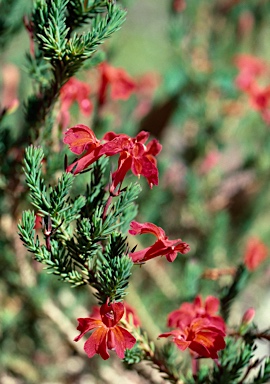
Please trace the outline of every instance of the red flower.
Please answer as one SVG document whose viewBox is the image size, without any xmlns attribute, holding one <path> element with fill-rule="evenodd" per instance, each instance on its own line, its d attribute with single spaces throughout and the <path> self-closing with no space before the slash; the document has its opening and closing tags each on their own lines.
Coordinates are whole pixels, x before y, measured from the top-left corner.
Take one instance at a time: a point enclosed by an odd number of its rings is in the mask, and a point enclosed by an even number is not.
<svg viewBox="0 0 270 384">
<path fill-rule="evenodd" d="M 262 74 L 266 69 L 266 64 L 260 59 L 256 57 L 249 55 L 238 55 L 235 60 L 236 65 L 240 72 L 235 81 L 236 84 L 238 88 L 244 91 L 249 91 L 256 77 Z"/>
<path fill-rule="evenodd" d="M 78 125 L 69 129 L 65 134 L 64 143 L 68 144 L 71 151 L 77 154 L 81 154 L 85 150 L 87 151 L 83 157 L 68 166 L 67 171 L 70 172 L 74 169 L 74 174 L 81 172 L 103 155 L 112 156 L 119 153 L 118 169 L 113 173 L 112 178 L 111 192 L 114 191 L 118 184 L 122 183 L 125 176 L 129 169 L 137 176 L 143 175 L 147 180 L 151 187 L 158 184 L 158 173 L 155 156 L 159 153 L 162 147 L 156 139 L 152 139 L 145 147 L 145 143 L 149 137 L 149 133 L 141 131 L 134 139 L 124 134 L 116 134 L 112 132 L 108 132 L 103 138 L 104 144 L 102 144 L 95 136 L 93 131 L 85 125 Z"/>
<path fill-rule="evenodd" d="M 254 271 L 266 258 L 268 253 L 268 250 L 265 244 L 259 239 L 255 237 L 253 237 L 248 240 L 244 257 L 244 262 L 246 266 L 250 271 Z"/>
<path fill-rule="evenodd" d="M 265 111 L 269 106 L 270 102 L 270 86 L 269 86 L 262 88 L 258 87 L 255 83 L 250 89 L 249 93 L 250 99 L 251 104 L 255 110 L 261 111 Z"/>
<path fill-rule="evenodd" d="M 194 299 L 193 303 L 185 302 L 180 306 L 180 308 L 170 313 L 168 317 L 168 323 L 167 323 L 169 327 L 179 327 L 190 324 L 194 318 L 206 318 L 211 321 L 211 323 L 221 329 L 225 330 L 225 323 L 222 317 L 216 315 L 218 311 L 219 307 L 219 299 L 213 296 L 209 296 L 206 298 L 204 304 L 200 294 Z"/>
<path fill-rule="evenodd" d="M 218 358 L 217 352 L 222 349 L 224 349 L 226 345 L 224 340 L 225 332 L 214 324 L 207 318 L 195 318 L 190 324 L 179 329 L 166 333 L 159 335 L 159 337 L 168 337 L 172 336 L 172 340 L 180 350 L 185 351 L 188 347 L 192 351 L 198 354 L 199 357 L 205 357 L 214 359 Z"/>
<path fill-rule="evenodd" d="M 90 89 L 89 85 L 73 77 L 61 88 L 60 94 L 61 106 L 59 118 L 60 122 L 64 130 L 69 123 L 70 117 L 69 109 L 74 102 L 78 103 L 80 110 L 85 116 L 89 116 L 93 109 L 93 105 L 89 98 L 90 93 Z"/>
<path fill-rule="evenodd" d="M 124 314 L 124 305 L 121 303 L 114 303 L 110 305 L 106 303 L 100 307 L 100 315 L 101 319 L 93 318 L 79 318 L 78 320 L 79 324 L 77 328 L 81 333 L 73 341 L 77 341 L 81 339 L 86 332 L 94 330 L 89 338 L 84 345 L 84 349 L 90 359 L 93 355 L 98 354 L 105 360 L 110 357 L 108 350 L 115 350 L 116 354 L 122 359 L 124 358 L 126 349 L 131 349 L 137 341 L 127 330 L 122 327 L 117 325 L 123 316 Z"/>
<path fill-rule="evenodd" d="M 103 105 L 106 100 L 107 91 L 109 84 L 111 88 L 111 96 L 112 100 L 119 100 L 117 99 L 127 100 L 130 96 L 136 89 L 136 84 L 128 74 L 121 68 L 116 68 L 112 66 L 105 62 L 103 62 L 98 67 L 101 74 L 101 82 L 99 92 L 99 105 Z"/>
<path fill-rule="evenodd" d="M 140 263 L 151 259 L 158 256 L 166 256 L 167 260 L 172 263 L 176 257 L 178 252 L 183 254 L 187 253 L 190 249 L 189 244 L 185 243 L 180 239 L 173 240 L 169 240 L 162 228 L 155 225 L 151 223 L 146 223 L 142 224 L 135 221 L 131 222 L 131 228 L 128 232 L 133 235 L 150 233 L 157 237 L 158 240 L 151 246 L 140 251 L 130 253 L 130 257 L 131 257 L 134 263 Z"/>
<path fill-rule="evenodd" d="M 88 116 L 92 111 L 93 107 L 91 101 L 89 100 L 90 90 L 89 85 L 73 77 L 61 88 L 60 95 L 60 99 L 62 104 L 62 108 L 68 109 L 75 102 L 77 102 L 82 113 Z"/>
<path fill-rule="evenodd" d="M 121 184 L 128 170 L 131 169 L 134 175 L 138 176 L 143 175 L 147 180 L 150 186 L 151 187 L 158 184 L 158 173 L 155 156 L 160 152 L 162 147 L 156 139 L 151 140 L 145 147 L 145 143 L 149 136 L 149 132 L 141 131 L 134 139 L 124 134 L 116 134 L 112 132 L 107 133 L 104 137 L 105 141 L 107 138 L 107 143 L 104 144 L 100 153 L 107 156 L 111 156 L 119 153 L 120 155 L 118 162 L 118 169 L 112 174 L 112 184 L 110 189 L 113 193 L 118 184 Z"/>
<path fill-rule="evenodd" d="M 185 0 L 174 0 L 172 1 L 172 5 L 173 11 L 175 11 L 177 13 L 183 12 L 184 11 L 186 7 L 186 3 Z"/>
</svg>

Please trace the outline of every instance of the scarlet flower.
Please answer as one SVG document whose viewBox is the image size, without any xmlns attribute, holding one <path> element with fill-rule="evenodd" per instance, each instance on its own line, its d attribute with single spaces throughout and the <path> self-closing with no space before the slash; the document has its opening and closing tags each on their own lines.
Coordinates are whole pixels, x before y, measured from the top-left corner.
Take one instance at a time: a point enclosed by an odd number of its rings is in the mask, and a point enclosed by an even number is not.
<svg viewBox="0 0 270 384">
<path fill-rule="evenodd" d="M 106 303 L 100 307 L 100 319 L 92 317 L 88 318 L 79 318 L 78 320 L 79 324 L 77 328 L 81 333 L 73 340 L 76 341 L 80 340 L 88 331 L 94 330 L 84 345 L 84 349 L 90 359 L 93 355 L 98 354 L 106 361 L 110 356 L 108 350 L 115 350 L 115 351 L 119 358 L 123 359 L 125 355 L 125 350 L 133 347 L 137 340 L 125 329 L 121 326 L 117 325 L 124 315 L 124 305 L 121 303 L 113 303 L 109 305 Z"/>
<path fill-rule="evenodd" d="M 128 74 L 121 68 L 116 68 L 110 65 L 106 62 L 102 62 L 98 68 L 100 72 L 101 76 L 101 80 L 98 97 L 99 101 L 99 105 L 103 105 L 106 99 L 108 87 L 111 86 L 111 96 L 112 100 L 127 100 L 130 96 L 136 89 L 136 84 Z"/>
<path fill-rule="evenodd" d="M 150 134 L 142 130 L 134 139 L 124 134 L 117 134 L 109 132 L 103 136 L 103 144 L 96 138 L 93 131 L 86 126 L 81 124 L 73 127 L 65 132 L 64 143 L 68 144 L 71 151 L 76 154 L 80 154 L 87 150 L 84 156 L 67 167 L 67 171 L 76 174 L 82 171 L 97 160 L 103 155 L 112 156 L 119 153 L 118 169 L 112 175 L 112 184 L 110 189 L 112 193 L 117 186 L 122 183 L 125 176 L 129 169 L 137 176 L 143 175 L 147 180 L 151 187 L 158 184 L 158 173 L 155 156 L 159 153 L 162 147 L 156 139 L 151 140 L 146 146 L 145 144 Z"/>
<path fill-rule="evenodd" d="M 150 233 L 157 237 L 158 240 L 151 246 L 142 250 L 131 253 L 130 252 L 130 256 L 134 263 L 139 263 L 144 262 L 158 256 L 166 256 L 167 260 L 170 262 L 174 261 L 178 253 L 186 254 L 190 249 L 189 245 L 180 239 L 173 240 L 169 240 L 162 228 L 155 225 L 151 223 L 146 223 L 142 224 L 135 221 L 131 222 L 131 223 L 131 228 L 128 232 L 133 235 Z"/>
<path fill-rule="evenodd" d="M 159 337 L 172 337 L 172 340 L 180 350 L 184 351 L 188 348 L 192 351 L 196 353 L 200 357 L 204 357 L 208 358 L 217 359 L 218 358 L 217 351 L 224 349 L 226 345 L 224 340 L 225 334 L 224 330 L 221 329 L 206 318 L 195 318 L 190 324 L 178 329 L 174 330 L 170 332 L 159 335 Z"/>
<path fill-rule="evenodd" d="M 73 77 L 61 88 L 60 95 L 60 99 L 63 107 L 68 109 L 74 102 L 77 102 L 82 113 L 88 116 L 91 112 L 93 108 L 91 101 L 89 100 L 90 90 L 89 85 Z"/>
<path fill-rule="evenodd" d="M 238 55 L 235 60 L 235 63 L 240 72 L 235 81 L 236 84 L 238 88 L 244 91 L 249 91 L 256 77 L 260 75 L 264 72 L 266 68 L 266 64 L 259 58 L 249 55 Z"/>
<path fill-rule="evenodd" d="M 253 271 L 266 259 L 268 252 L 268 250 L 266 246 L 260 239 L 256 237 L 253 237 L 248 240 L 246 247 L 244 258 L 244 262 L 248 270 Z"/>
<path fill-rule="evenodd" d="M 151 140 L 145 147 L 145 143 L 149 136 L 149 132 L 141 131 L 134 139 L 124 134 L 116 134 L 112 132 L 107 133 L 103 138 L 108 141 L 103 146 L 99 154 L 104 154 L 107 156 L 111 156 L 119 153 L 118 168 L 112 175 L 112 184 L 110 189 L 112 193 L 118 185 L 121 184 L 125 176 L 130 168 L 133 174 L 139 177 L 141 175 L 145 177 L 151 187 L 158 184 L 158 173 L 155 156 L 160 152 L 162 147 L 156 139 Z"/>
<path fill-rule="evenodd" d="M 172 1 L 172 5 L 173 11 L 175 11 L 177 13 L 183 12 L 184 11 L 186 7 L 186 3 L 185 0 L 174 0 Z"/>
<path fill-rule="evenodd" d="M 70 120 L 70 116 L 69 109 L 73 103 L 77 102 L 79 106 L 80 110 L 85 116 L 89 116 L 93 109 L 93 105 L 89 97 L 90 93 L 90 89 L 89 85 L 73 77 L 61 88 L 60 94 L 61 106 L 59 118 L 61 124 L 64 129 L 68 126 Z"/>
<path fill-rule="evenodd" d="M 270 86 L 269 86 L 262 88 L 258 87 L 255 83 L 250 89 L 249 93 L 250 99 L 251 104 L 255 110 L 261 111 L 265 111 L 269 106 L 270 102 Z"/>
<path fill-rule="evenodd" d="M 213 296 L 208 296 L 204 303 L 200 295 L 197 295 L 194 300 L 193 303 L 185 302 L 176 310 L 171 312 L 168 317 L 168 321 L 167 323 L 169 327 L 177 327 L 190 324 L 194 318 L 206 318 L 211 321 L 211 323 L 221 329 L 225 330 L 225 323 L 222 317 L 218 316 L 217 313 L 219 309 L 219 299 Z"/>
</svg>

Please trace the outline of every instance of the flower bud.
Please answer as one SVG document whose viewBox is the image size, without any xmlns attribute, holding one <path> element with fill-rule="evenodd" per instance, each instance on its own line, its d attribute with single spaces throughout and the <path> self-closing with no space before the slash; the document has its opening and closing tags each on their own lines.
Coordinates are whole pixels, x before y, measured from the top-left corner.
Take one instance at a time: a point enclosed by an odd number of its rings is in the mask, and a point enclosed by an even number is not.
<svg viewBox="0 0 270 384">
<path fill-rule="evenodd" d="M 179 13 L 184 11 L 186 7 L 186 3 L 185 0 L 173 0 L 172 7 L 174 12 Z"/>
<path fill-rule="evenodd" d="M 251 308 L 247 309 L 242 318 L 241 324 L 245 326 L 249 325 L 253 320 L 255 315 L 255 309 L 253 307 L 249 307 Z"/>
<path fill-rule="evenodd" d="M 255 315 L 255 309 L 251 307 L 247 310 L 246 311 L 243 316 L 241 322 L 239 331 L 240 335 L 245 335 L 248 331 L 250 328 L 252 322 Z"/>
</svg>

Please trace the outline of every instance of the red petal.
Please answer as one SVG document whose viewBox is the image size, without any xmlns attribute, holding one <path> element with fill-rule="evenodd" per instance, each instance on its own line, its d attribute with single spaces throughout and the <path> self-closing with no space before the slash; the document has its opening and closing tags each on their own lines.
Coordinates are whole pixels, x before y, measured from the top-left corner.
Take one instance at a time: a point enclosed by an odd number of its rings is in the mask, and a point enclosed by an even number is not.
<svg viewBox="0 0 270 384">
<path fill-rule="evenodd" d="M 147 247 L 149 248 L 146 248 L 142 250 L 134 252 L 129 254 L 130 257 L 134 263 L 138 263 L 146 260 L 145 259 L 146 254 L 151 247 Z"/>
<path fill-rule="evenodd" d="M 142 170 L 141 173 L 147 180 L 150 185 L 158 185 L 158 170 L 154 162 L 153 162 L 146 156 L 144 156 L 140 158 L 140 162 Z M 135 172 L 132 173 L 136 174 Z"/>
<path fill-rule="evenodd" d="M 91 144 L 95 144 L 99 143 L 99 142 L 95 136 L 93 131 L 85 125 L 79 124 L 69 129 L 65 132 L 65 136 L 63 142 L 66 144 L 68 144 L 71 151 L 76 154 L 80 154 L 86 149 L 87 145 Z"/>
<path fill-rule="evenodd" d="M 130 333 L 125 329 L 119 326 L 117 326 L 110 330 L 112 331 L 114 335 L 115 345 L 115 350 L 119 358 L 123 359 L 125 355 L 125 350 L 127 349 L 131 349 L 134 345 L 136 342 L 136 340 L 132 334 Z"/>
<path fill-rule="evenodd" d="M 68 166 L 66 170 L 68 172 L 73 172 L 73 174 L 77 174 L 84 170 L 90 165 L 94 163 L 96 161 L 101 157 L 100 150 L 103 147 L 101 146 L 97 147 L 92 150 L 87 152 L 84 156 L 77 160 L 73 163 Z M 76 165 L 76 169 L 75 167 Z M 74 168 L 74 172 L 73 170 Z"/>
<path fill-rule="evenodd" d="M 166 259 L 170 262 L 172 262 L 176 259 L 177 255 L 177 252 L 175 251 L 171 252 L 170 252 L 166 255 Z"/>
<path fill-rule="evenodd" d="M 115 133 L 116 132 L 111 131 L 106 133 L 105 133 L 103 137 L 103 140 L 107 141 L 111 141 L 120 135 Z"/>
<path fill-rule="evenodd" d="M 190 251 L 190 246 L 186 243 L 181 240 L 182 239 L 176 239 L 178 240 L 173 240 L 179 242 L 176 246 L 175 244 L 175 250 L 180 253 L 183 254 L 185 254 Z"/>
<path fill-rule="evenodd" d="M 132 160 L 130 156 L 129 157 L 125 151 L 124 153 L 120 155 L 118 163 L 118 168 L 112 175 L 112 185 L 110 189 L 112 191 L 114 191 L 117 186 L 117 185 L 122 183 L 124 179 L 126 174 L 131 167 L 131 164 Z"/>
<path fill-rule="evenodd" d="M 150 154 L 154 156 L 158 155 L 162 149 L 162 145 L 157 141 L 159 140 L 153 139 L 148 143 L 146 148 L 147 152 L 147 154 Z"/>
<path fill-rule="evenodd" d="M 167 237 L 166 236 L 164 230 L 160 227 L 159 227 L 154 224 L 149 222 L 141 223 L 134 221 L 132 221 L 130 225 L 131 229 L 129 231 L 130 234 L 134 235 L 141 234 L 145 234 L 149 233 L 154 235 L 155 236 L 159 239 Z"/>
<path fill-rule="evenodd" d="M 100 327 L 95 330 L 90 337 L 86 342 L 84 345 L 84 349 L 90 359 L 92 357 L 97 353 L 101 356 L 104 360 L 107 360 L 110 356 L 108 352 L 107 343 L 107 337 L 108 329 L 105 327 Z"/>
<path fill-rule="evenodd" d="M 218 358 L 217 353 L 214 349 L 208 348 L 204 345 L 199 342 L 195 341 L 192 341 L 190 344 L 190 349 L 197 353 L 200 357 L 205 357 Z"/>
<path fill-rule="evenodd" d="M 212 315 L 216 314 L 218 312 L 219 306 L 219 299 L 213 296 L 208 296 L 205 301 L 205 310 L 207 314 Z"/>
<path fill-rule="evenodd" d="M 123 69 L 119 68 L 115 69 L 115 77 L 111 83 L 111 98 L 114 100 L 123 99 L 121 100 L 126 100 L 130 97 L 131 93 L 135 91 L 136 87 L 135 83 Z"/>
<path fill-rule="evenodd" d="M 112 327 L 114 326 L 120 321 L 124 314 L 124 307 L 123 303 L 119 302 L 120 303 L 113 303 L 109 305 L 107 303 L 102 305 L 100 309 L 100 313 L 103 323 L 108 327 Z"/>
<path fill-rule="evenodd" d="M 74 341 L 77 341 L 81 339 L 84 334 L 93 329 L 98 327 L 103 326 L 103 324 L 101 320 L 99 320 L 92 318 L 79 318 L 77 319 L 79 323 L 79 324 L 77 328 L 81 333 L 81 334 L 74 338 Z"/>
<path fill-rule="evenodd" d="M 109 141 L 103 145 L 103 148 L 101 153 L 107 155 L 107 156 L 111 156 L 127 150 L 130 145 L 130 141 L 127 135 L 117 135 L 113 140 Z M 107 140 L 108 137 L 109 136 L 105 136 Z"/>
<path fill-rule="evenodd" d="M 139 132 L 137 136 L 135 138 L 136 142 L 141 142 L 143 144 L 146 142 L 150 134 L 148 133 L 150 132 L 142 131 L 140 132 Z"/>
</svg>

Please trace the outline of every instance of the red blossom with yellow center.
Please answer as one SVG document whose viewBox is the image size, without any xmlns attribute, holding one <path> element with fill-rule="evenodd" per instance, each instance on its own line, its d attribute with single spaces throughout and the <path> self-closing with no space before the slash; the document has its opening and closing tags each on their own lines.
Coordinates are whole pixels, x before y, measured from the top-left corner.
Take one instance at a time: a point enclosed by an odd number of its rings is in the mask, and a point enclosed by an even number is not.
<svg viewBox="0 0 270 384">
<path fill-rule="evenodd" d="M 133 347 L 137 340 L 124 328 L 118 325 L 124 314 L 124 305 L 121 303 L 113 303 L 109 305 L 107 303 L 100 306 L 100 320 L 96 317 L 84 318 L 78 318 L 79 324 L 77 328 L 81 333 L 73 340 L 76 341 L 80 340 L 87 332 L 94 330 L 84 345 L 84 349 L 90 359 L 92 357 L 96 354 L 98 354 L 106 361 L 110 356 L 108 350 L 115 350 L 115 351 L 119 358 L 123 359 L 125 355 L 125 350 Z"/>
<path fill-rule="evenodd" d="M 203 301 L 202 297 L 199 295 L 197 295 L 192 303 L 188 302 L 182 303 L 179 309 L 172 311 L 168 316 L 168 320 L 167 325 L 170 327 L 177 327 L 190 324 L 194 318 L 206 318 L 211 321 L 212 324 L 215 325 L 221 329 L 225 330 L 226 325 L 222 317 L 217 315 L 219 308 L 219 299 L 213 296 L 209 296 Z"/>
<path fill-rule="evenodd" d="M 226 345 L 224 340 L 225 334 L 224 330 L 220 328 L 214 324 L 209 319 L 205 318 L 194 318 L 190 324 L 178 329 L 174 330 L 170 332 L 159 335 L 159 337 L 172 337 L 172 340 L 180 350 L 184 351 L 188 348 L 194 353 L 196 353 L 198 357 L 202 357 L 216 359 L 218 358 L 217 351 L 224 349 Z"/>
</svg>

